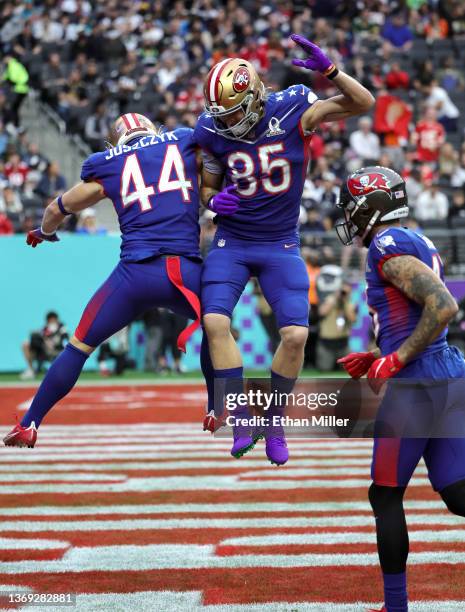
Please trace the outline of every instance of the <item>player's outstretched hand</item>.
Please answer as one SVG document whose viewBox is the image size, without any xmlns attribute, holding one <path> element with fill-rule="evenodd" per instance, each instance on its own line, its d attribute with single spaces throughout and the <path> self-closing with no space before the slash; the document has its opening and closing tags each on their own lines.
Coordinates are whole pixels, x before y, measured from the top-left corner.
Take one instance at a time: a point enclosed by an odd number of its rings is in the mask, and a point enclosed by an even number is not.
<svg viewBox="0 0 465 612">
<path fill-rule="evenodd" d="M 239 208 L 240 198 L 234 193 L 237 189 L 237 185 L 230 185 L 218 193 L 211 198 L 208 204 L 208 208 L 217 214 L 226 216 L 234 214 Z"/>
<path fill-rule="evenodd" d="M 395 375 L 406 365 L 400 360 L 397 352 L 394 352 L 384 357 L 375 360 L 370 367 L 367 374 L 367 378 L 370 386 L 373 391 L 378 394 L 385 381 Z"/>
<path fill-rule="evenodd" d="M 44 234 L 41 229 L 42 228 L 38 228 L 28 232 L 26 240 L 27 244 L 35 248 L 36 246 L 44 241 L 55 242 L 59 241 L 59 238 L 56 233 L 50 234 Z"/>
<path fill-rule="evenodd" d="M 372 352 L 353 352 L 337 360 L 337 363 L 342 365 L 344 369 L 352 378 L 357 379 L 366 374 L 375 360 L 377 359 Z"/>
<path fill-rule="evenodd" d="M 290 38 L 306 52 L 309 57 L 305 60 L 297 59 L 292 59 L 292 64 L 294 65 L 323 73 L 327 72 L 334 68 L 334 66 L 332 62 L 326 55 L 317 45 L 298 34 L 292 34 Z"/>
</svg>

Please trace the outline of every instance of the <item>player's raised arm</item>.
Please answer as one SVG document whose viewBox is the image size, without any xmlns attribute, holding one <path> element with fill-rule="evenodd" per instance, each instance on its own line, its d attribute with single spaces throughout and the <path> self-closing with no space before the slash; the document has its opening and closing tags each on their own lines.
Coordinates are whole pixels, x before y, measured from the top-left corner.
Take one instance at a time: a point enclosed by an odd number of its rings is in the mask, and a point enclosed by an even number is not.
<svg viewBox="0 0 465 612">
<path fill-rule="evenodd" d="M 402 344 L 397 351 L 398 360 L 404 365 L 429 346 L 444 329 L 457 312 L 458 308 L 457 303 L 445 285 L 432 269 L 416 258 L 410 255 L 389 258 L 382 267 L 382 272 L 386 279 L 405 294 L 409 298 L 423 307 L 421 318 L 413 332 Z"/>
<path fill-rule="evenodd" d="M 105 197 L 104 189 L 100 183 L 91 181 L 89 182 L 80 182 L 62 195 L 55 199 L 46 207 L 42 221 L 41 227 L 28 232 L 27 237 L 27 243 L 34 248 L 43 241 L 55 242 L 59 240 L 56 231 L 67 215 L 79 212 L 95 204 Z"/>
<path fill-rule="evenodd" d="M 374 98 L 370 92 L 356 80 L 337 68 L 318 46 L 298 34 L 293 34 L 290 38 L 308 54 L 308 58 L 304 60 L 293 58 L 292 63 L 298 66 L 317 71 L 332 80 L 341 93 L 325 100 L 318 100 L 303 114 L 301 120 L 303 129 L 307 131 L 313 130 L 322 122 L 336 121 L 351 116 L 365 113 L 371 109 L 374 103 Z"/>
</svg>

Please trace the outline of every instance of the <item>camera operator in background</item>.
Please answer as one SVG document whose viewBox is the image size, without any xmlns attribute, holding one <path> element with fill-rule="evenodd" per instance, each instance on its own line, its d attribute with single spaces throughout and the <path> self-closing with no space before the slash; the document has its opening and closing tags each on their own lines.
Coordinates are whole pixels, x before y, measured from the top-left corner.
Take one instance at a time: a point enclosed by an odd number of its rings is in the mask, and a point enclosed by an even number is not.
<svg viewBox="0 0 465 612">
<path fill-rule="evenodd" d="M 319 301 L 318 311 L 319 315 L 319 336 L 316 351 L 316 365 L 318 370 L 325 372 L 337 370 L 336 360 L 347 353 L 352 326 L 357 318 L 357 308 L 351 301 L 351 285 L 343 281 L 343 270 L 339 266 L 331 265 L 322 266 L 316 283 Z"/>
<path fill-rule="evenodd" d="M 51 311 L 46 314 L 45 326 L 42 329 L 32 332 L 29 339 L 22 344 L 22 351 L 28 365 L 26 369 L 21 375 L 21 380 L 29 380 L 35 378 L 34 361 L 37 363 L 37 372 L 40 372 L 44 363 L 53 361 L 58 354 L 62 351 L 65 343 L 68 339 L 68 334 L 66 328 L 59 318 L 58 313 Z"/>
</svg>

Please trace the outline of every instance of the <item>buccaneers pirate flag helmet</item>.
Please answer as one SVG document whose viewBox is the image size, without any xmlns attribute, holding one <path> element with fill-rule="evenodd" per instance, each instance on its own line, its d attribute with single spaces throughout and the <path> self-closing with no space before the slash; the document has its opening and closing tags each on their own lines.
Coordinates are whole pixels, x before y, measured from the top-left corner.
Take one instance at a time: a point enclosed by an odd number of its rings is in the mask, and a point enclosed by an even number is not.
<svg viewBox="0 0 465 612">
<path fill-rule="evenodd" d="M 405 182 L 399 174 L 391 169 L 379 166 L 371 166 L 360 169 L 348 177 L 342 188 L 338 205 L 343 210 L 345 220 L 336 225 L 336 230 L 339 238 L 344 245 L 350 245 L 356 236 L 360 237 L 363 243 L 368 246 L 370 233 L 373 228 L 381 224 L 409 216 L 409 210 Z"/>
<path fill-rule="evenodd" d="M 207 75 L 204 86 L 205 109 L 211 115 L 214 121 L 216 131 L 223 136 L 235 139 L 242 138 L 257 124 L 262 115 L 265 98 L 265 87 L 253 65 L 249 62 L 240 58 L 228 58 L 216 64 Z M 225 118 L 238 116 L 232 125 L 229 121 L 225 122 Z"/>
</svg>

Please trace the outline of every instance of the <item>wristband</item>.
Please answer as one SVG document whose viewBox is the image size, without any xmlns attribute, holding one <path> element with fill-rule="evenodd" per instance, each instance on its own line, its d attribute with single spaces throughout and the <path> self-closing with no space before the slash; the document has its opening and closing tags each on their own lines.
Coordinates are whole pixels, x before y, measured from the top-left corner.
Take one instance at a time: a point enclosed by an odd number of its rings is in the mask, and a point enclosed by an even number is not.
<svg viewBox="0 0 465 612">
<path fill-rule="evenodd" d="M 327 78 L 332 80 L 333 79 L 339 74 L 339 71 L 337 67 L 333 64 L 331 64 L 328 68 L 328 69 L 321 73 L 321 74 Z"/>
<path fill-rule="evenodd" d="M 212 210 L 211 207 L 212 201 L 215 196 L 213 195 L 208 199 L 206 207 L 210 210 Z"/>
<path fill-rule="evenodd" d="M 65 216 L 73 214 L 70 212 L 66 211 L 66 209 L 65 209 L 62 201 L 62 197 L 60 194 L 57 199 L 57 204 L 62 215 L 63 214 Z"/>
</svg>

